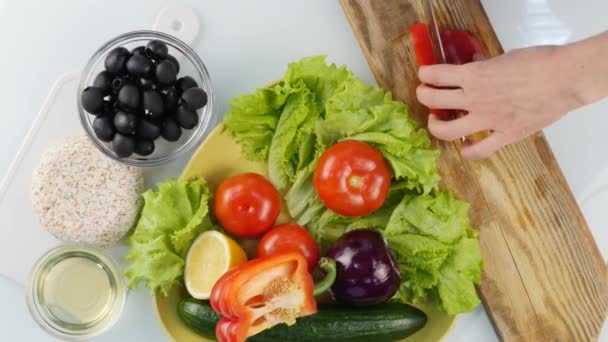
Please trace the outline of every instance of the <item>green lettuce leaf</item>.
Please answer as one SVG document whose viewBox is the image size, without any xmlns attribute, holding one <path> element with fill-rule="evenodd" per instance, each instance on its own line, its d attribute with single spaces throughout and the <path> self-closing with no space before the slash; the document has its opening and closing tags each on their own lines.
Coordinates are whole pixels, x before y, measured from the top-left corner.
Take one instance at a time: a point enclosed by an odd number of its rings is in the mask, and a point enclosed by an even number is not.
<svg viewBox="0 0 608 342">
<path fill-rule="evenodd" d="M 448 314 L 453 315 L 463 312 L 470 311 L 476 307 L 480 303 L 475 290 L 474 284 L 479 284 L 481 280 L 481 270 L 483 266 L 478 241 L 472 238 L 463 238 L 454 246 L 452 254 L 440 269 L 440 279 L 438 283 L 438 295 L 444 309 Z"/>
<path fill-rule="evenodd" d="M 384 230 L 388 223 L 390 217 L 395 208 L 402 200 L 405 194 L 411 193 L 404 182 L 391 184 L 386 200 L 381 208 L 367 215 L 360 217 L 346 217 L 338 214 L 327 208 L 323 208 L 318 216 L 309 222 L 307 226 L 316 241 L 323 245 L 327 242 L 333 242 L 346 232 L 357 229 L 369 229 Z"/>
<path fill-rule="evenodd" d="M 307 104 L 311 113 L 322 113 L 326 101 L 345 80 L 353 77 L 352 73 L 344 67 L 339 67 L 325 64 L 325 56 L 307 57 L 296 63 L 290 63 L 283 79 L 269 86 L 258 89 L 254 93 L 239 96 L 232 99 L 229 104 L 230 109 L 226 114 L 223 122 L 226 128 L 239 142 L 246 157 L 251 160 L 267 160 L 269 152 L 275 131 L 287 102 L 292 101 L 302 101 L 300 97 L 291 97 L 289 95 L 307 91 L 312 97 Z M 297 130 L 299 123 L 283 129 L 283 133 L 289 128 Z M 316 104 L 317 109 L 309 105 Z M 288 160 L 291 156 L 285 155 Z"/>
<path fill-rule="evenodd" d="M 304 90 L 290 95 L 289 99 L 280 117 L 270 145 L 268 160 L 268 169 L 270 181 L 280 190 L 285 190 L 289 183 L 294 181 L 296 172 L 309 164 L 313 156 L 314 150 L 311 144 L 314 144 L 314 138 L 313 131 L 315 122 L 319 115 L 314 97 L 307 88 L 303 88 Z"/>
<path fill-rule="evenodd" d="M 124 272 L 129 281 L 128 286 L 135 289 L 140 282 L 144 282 L 151 291 L 159 291 L 166 295 L 173 285 L 179 282 L 183 273 L 185 257 L 192 242 L 202 231 L 213 228 L 208 215 L 208 202 L 211 196 L 204 179 L 200 178 L 188 181 L 169 179 L 157 185 L 158 191 L 148 190 L 142 195 L 145 202 L 139 220 L 127 242 L 131 248 L 126 258 L 130 263 Z"/>
<path fill-rule="evenodd" d="M 285 84 L 292 85 L 297 84 L 302 80 L 306 88 L 310 90 L 314 95 L 318 108 L 317 112 L 323 112 L 327 101 L 331 98 L 336 91 L 343 87 L 345 81 L 354 78 L 353 74 L 344 66 L 338 68 L 335 64 L 327 65 L 325 55 L 318 56 L 306 57 L 295 63 L 290 63 L 284 77 Z"/>
<path fill-rule="evenodd" d="M 417 196 L 406 195 L 401 203 L 394 209 L 383 233 L 395 254 L 404 280 L 401 285 L 397 298 L 414 303 L 432 298 L 450 315 L 472 310 L 479 302 L 474 285 L 480 283 L 482 263 L 476 232 L 471 229 L 468 219 L 468 210 L 469 206 L 466 202 L 455 199 L 451 193 L 443 191 Z"/>
<path fill-rule="evenodd" d="M 171 244 L 168 237 L 164 235 L 158 235 L 149 239 L 145 242 L 129 241 L 130 251 L 126 258 L 130 263 L 124 272 L 128 280 L 128 286 L 132 289 L 137 289 L 139 283 L 144 282 L 149 289 L 153 292 L 159 291 L 166 295 L 173 285 L 179 282 L 182 275 L 185 263 L 183 258 L 173 251 Z"/>
<path fill-rule="evenodd" d="M 266 160 L 271 141 L 281 113 L 281 109 L 288 97 L 295 90 L 280 84 L 275 84 L 268 87 L 258 89 L 255 93 L 240 96 L 233 98 L 230 102 L 230 111 L 226 113 L 223 123 L 225 127 L 238 141 L 246 157 L 251 160 Z"/>
<path fill-rule="evenodd" d="M 435 196 L 429 195 L 418 196 L 413 198 L 405 198 L 401 205 L 395 209 L 388 224 L 384 233 L 388 236 L 406 233 L 412 233 L 430 237 L 444 243 L 451 243 L 465 235 L 470 226 L 468 220 L 468 212 L 469 204 L 463 201 L 455 200 L 451 193 L 443 191 L 436 194 Z"/>
</svg>

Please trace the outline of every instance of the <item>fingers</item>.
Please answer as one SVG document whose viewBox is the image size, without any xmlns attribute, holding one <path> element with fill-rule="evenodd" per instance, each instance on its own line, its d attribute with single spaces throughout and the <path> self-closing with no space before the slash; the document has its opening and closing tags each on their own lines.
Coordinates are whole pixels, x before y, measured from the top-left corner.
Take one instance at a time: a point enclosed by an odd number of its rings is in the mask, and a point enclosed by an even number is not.
<svg viewBox="0 0 608 342">
<path fill-rule="evenodd" d="M 438 86 L 449 86 L 458 87 L 462 86 L 464 75 L 463 67 L 458 65 L 442 64 L 436 64 L 438 65 L 424 66 L 420 67 L 418 73 L 419 78 L 422 83 L 430 84 Z"/>
<path fill-rule="evenodd" d="M 461 149 L 461 154 L 464 159 L 471 160 L 478 160 L 485 159 L 504 146 L 508 143 L 506 135 L 500 132 L 493 132 L 491 135 L 480 141 L 471 145 L 463 145 Z"/>
<path fill-rule="evenodd" d="M 473 56 L 473 61 L 481 61 L 486 60 L 486 58 L 483 54 L 479 53 L 475 53 Z"/>
<path fill-rule="evenodd" d="M 468 102 L 463 90 L 461 88 L 451 89 L 440 89 L 421 84 L 417 89 L 417 97 L 420 102 L 430 108 L 466 109 Z"/>
<path fill-rule="evenodd" d="M 482 118 L 471 115 L 467 115 L 457 119 L 448 121 L 442 121 L 434 115 L 429 115 L 428 128 L 431 134 L 436 137 L 443 140 L 450 141 L 490 128 L 489 122 L 488 124 Z"/>
</svg>

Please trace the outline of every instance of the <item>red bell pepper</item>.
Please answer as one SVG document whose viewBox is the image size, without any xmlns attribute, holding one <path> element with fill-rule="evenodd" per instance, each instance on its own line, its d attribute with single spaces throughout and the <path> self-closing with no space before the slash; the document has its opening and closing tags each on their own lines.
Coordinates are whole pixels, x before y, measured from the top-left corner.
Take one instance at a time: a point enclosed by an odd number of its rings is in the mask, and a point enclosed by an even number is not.
<svg viewBox="0 0 608 342">
<path fill-rule="evenodd" d="M 427 24 L 417 23 L 410 27 L 410 36 L 416 57 L 416 59 L 418 66 L 432 65 L 437 64 L 437 62 Z M 450 113 L 448 110 L 440 109 L 433 109 L 435 108 L 429 110 L 442 120 L 446 120 L 450 118 Z"/>
<path fill-rule="evenodd" d="M 212 290 L 210 300 L 212 308 L 222 317 L 216 326 L 216 336 L 219 342 L 243 342 L 249 337 L 280 323 L 291 325 L 296 322 L 296 318 L 317 313 L 317 306 L 314 296 L 326 290 L 332 285 L 336 275 L 335 261 L 323 258 L 320 264 L 327 274 L 325 278 L 315 286 L 312 277 L 308 271 L 307 260 L 299 253 L 289 253 L 254 259 L 236 267 L 227 272 L 217 281 Z"/>
<path fill-rule="evenodd" d="M 431 65 L 437 64 L 436 56 L 435 55 L 427 25 L 422 23 L 416 23 L 410 27 L 410 38 L 412 42 L 418 66 Z"/>
<path fill-rule="evenodd" d="M 443 43 L 446 55 L 446 62 L 449 64 L 454 64 L 459 65 L 469 63 L 475 61 L 476 55 L 483 57 L 484 53 L 479 40 L 470 32 L 463 30 L 453 30 L 442 30 L 440 33 L 441 39 Z M 456 110 L 456 118 L 462 117 L 468 114 L 468 112 L 463 110 Z"/>
<path fill-rule="evenodd" d="M 469 63 L 475 61 L 475 55 L 483 56 L 483 50 L 479 41 L 472 33 L 464 30 L 442 30 L 440 34 L 443 44 L 446 56 L 446 62 L 449 64 L 457 64 L 457 65 Z"/>
<path fill-rule="evenodd" d="M 464 64 L 474 61 L 476 55 L 483 56 L 483 50 L 477 38 L 470 32 L 463 30 L 442 30 L 440 34 L 446 56 L 446 63 L 451 64 Z M 432 42 L 427 24 L 422 23 L 416 23 L 410 27 L 410 38 L 412 42 L 415 53 L 418 66 L 430 65 L 437 64 Z M 441 120 L 448 120 L 461 117 L 469 113 L 462 110 L 456 110 L 455 113 L 450 110 L 433 108 L 429 110 Z"/>
</svg>

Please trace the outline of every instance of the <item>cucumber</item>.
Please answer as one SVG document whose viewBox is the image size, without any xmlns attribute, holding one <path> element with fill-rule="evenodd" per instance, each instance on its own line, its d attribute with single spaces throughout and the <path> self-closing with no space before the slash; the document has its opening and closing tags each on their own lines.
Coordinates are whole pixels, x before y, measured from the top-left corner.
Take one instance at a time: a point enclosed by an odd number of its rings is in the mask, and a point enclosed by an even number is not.
<svg viewBox="0 0 608 342">
<path fill-rule="evenodd" d="M 426 324 L 427 316 L 423 311 L 409 305 L 397 302 L 391 302 L 362 308 L 344 306 L 320 304 L 318 313 L 314 315 L 298 318 L 296 324 L 292 326 L 281 324 L 251 337 L 247 341 L 256 342 L 316 342 L 320 341 L 337 342 L 387 342 L 398 341 L 407 337 L 418 331 Z M 178 313 L 183 322 L 204 337 L 210 339 L 215 339 L 215 325 L 220 317 L 213 311 L 208 302 L 201 301 L 194 299 L 183 299 L 178 306 Z"/>
<path fill-rule="evenodd" d="M 202 301 L 192 298 L 186 298 L 188 299 L 183 299 L 178 303 L 177 310 L 178 315 L 182 321 L 189 327 L 196 331 L 200 335 L 208 339 L 215 340 L 215 327 L 220 318 L 220 317 L 211 307 L 208 301 Z"/>
</svg>

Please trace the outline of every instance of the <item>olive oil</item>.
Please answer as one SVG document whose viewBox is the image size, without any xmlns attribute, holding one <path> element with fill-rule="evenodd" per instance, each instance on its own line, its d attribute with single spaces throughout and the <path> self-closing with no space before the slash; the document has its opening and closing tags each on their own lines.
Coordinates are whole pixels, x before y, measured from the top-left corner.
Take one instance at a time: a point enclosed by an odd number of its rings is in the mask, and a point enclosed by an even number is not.
<svg viewBox="0 0 608 342">
<path fill-rule="evenodd" d="M 94 248 L 74 245 L 62 245 L 47 252 L 35 265 L 29 280 L 27 296 L 29 310 L 35 320 L 44 330 L 57 337 L 67 340 L 83 340 L 96 336 L 107 329 L 116 321 L 124 306 L 126 291 L 122 278 L 112 260 Z"/>
<path fill-rule="evenodd" d="M 59 262 L 48 271 L 43 282 L 42 296 L 50 313 L 59 320 L 71 324 L 87 324 L 101 319 L 108 311 L 112 302 L 113 293 L 108 275 L 104 270 L 103 266 L 88 258 L 77 256 L 65 259 Z"/>
</svg>

